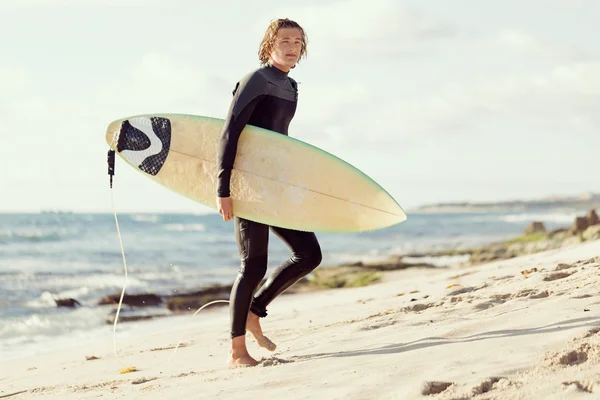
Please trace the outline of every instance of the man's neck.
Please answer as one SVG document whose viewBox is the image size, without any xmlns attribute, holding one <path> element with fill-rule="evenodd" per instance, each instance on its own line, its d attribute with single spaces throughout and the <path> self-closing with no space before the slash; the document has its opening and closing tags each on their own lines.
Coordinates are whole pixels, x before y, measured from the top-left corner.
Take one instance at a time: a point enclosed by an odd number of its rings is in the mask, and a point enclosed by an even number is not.
<svg viewBox="0 0 600 400">
<path fill-rule="evenodd" d="M 275 62 L 272 59 L 271 61 L 270 59 L 269 64 L 283 73 L 288 74 L 290 70 L 290 68 L 279 64 Z"/>
</svg>

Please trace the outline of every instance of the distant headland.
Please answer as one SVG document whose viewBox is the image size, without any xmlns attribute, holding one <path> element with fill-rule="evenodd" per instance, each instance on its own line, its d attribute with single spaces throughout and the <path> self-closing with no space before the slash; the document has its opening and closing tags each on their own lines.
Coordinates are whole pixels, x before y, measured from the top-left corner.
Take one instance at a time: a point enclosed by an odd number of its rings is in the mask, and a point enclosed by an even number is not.
<svg viewBox="0 0 600 400">
<path fill-rule="evenodd" d="M 526 199 L 510 200 L 494 202 L 454 202 L 426 204 L 412 208 L 412 212 L 430 213 L 439 212 L 488 212 L 495 211 L 506 212 L 532 211 L 540 209 L 550 209 L 554 208 L 571 209 L 589 209 L 600 208 L 600 194 L 591 192 L 587 192 L 576 195 L 551 196 L 535 199 Z"/>
</svg>

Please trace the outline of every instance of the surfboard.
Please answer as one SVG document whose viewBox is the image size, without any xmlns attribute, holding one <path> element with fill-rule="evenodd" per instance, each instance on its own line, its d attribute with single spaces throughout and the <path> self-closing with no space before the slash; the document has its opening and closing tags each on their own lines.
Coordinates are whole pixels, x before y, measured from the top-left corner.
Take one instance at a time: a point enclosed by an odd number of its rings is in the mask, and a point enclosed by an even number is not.
<svg viewBox="0 0 600 400">
<path fill-rule="evenodd" d="M 234 215 L 273 226 L 306 231 L 334 233 L 364 232 L 390 227 L 406 220 L 407 216 L 395 199 L 382 187 L 359 169 L 332 154 L 304 141 L 247 124 L 240 136 L 230 184 Z M 186 114 L 143 114 L 117 120 L 108 125 L 105 137 L 107 143 L 126 163 L 168 189 L 216 210 L 217 146 L 224 123 L 222 119 Z"/>
</svg>

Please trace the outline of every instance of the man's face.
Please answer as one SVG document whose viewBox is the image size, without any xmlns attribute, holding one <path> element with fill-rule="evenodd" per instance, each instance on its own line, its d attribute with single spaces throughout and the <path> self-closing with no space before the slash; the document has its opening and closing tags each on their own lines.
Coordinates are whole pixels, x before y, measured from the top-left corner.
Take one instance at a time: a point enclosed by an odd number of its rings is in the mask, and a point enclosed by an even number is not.
<svg viewBox="0 0 600 400">
<path fill-rule="evenodd" d="M 298 62 L 302 49 L 302 36 L 300 30 L 296 28 L 282 28 L 278 31 L 271 54 L 271 59 L 279 66 L 284 67 L 287 71 Z"/>
</svg>

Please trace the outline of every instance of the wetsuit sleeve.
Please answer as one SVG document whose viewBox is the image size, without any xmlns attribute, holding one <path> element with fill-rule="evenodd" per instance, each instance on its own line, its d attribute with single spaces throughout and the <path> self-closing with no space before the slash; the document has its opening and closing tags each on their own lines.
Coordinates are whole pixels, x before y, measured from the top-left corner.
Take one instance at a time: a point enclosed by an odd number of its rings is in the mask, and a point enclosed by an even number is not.
<svg viewBox="0 0 600 400">
<path fill-rule="evenodd" d="M 239 136 L 260 102 L 263 98 L 268 83 L 266 79 L 257 73 L 244 78 L 238 82 L 233 92 L 234 96 L 231 103 L 218 144 L 217 153 L 217 187 L 216 189 L 218 197 L 226 197 L 230 196 L 230 178 L 237 151 Z"/>
</svg>

